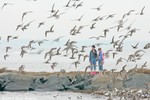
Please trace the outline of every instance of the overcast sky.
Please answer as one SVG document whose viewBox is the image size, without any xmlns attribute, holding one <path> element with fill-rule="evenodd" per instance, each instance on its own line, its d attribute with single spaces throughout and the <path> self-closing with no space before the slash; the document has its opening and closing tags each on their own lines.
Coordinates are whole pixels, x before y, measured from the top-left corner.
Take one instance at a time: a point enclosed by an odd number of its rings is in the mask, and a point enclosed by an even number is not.
<svg viewBox="0 0 150 100">
<path fill-rule="evenodd" d="M 83 2 L 83 6 L 76 9 L 73 7 L 69 9 L 65 6 L 69 0 L 35 0 L 37 1 L 29 0 L 0 0 L 0 7 L 1 9 L 4 3 L 11 3 L 12 5 L 3 6 L 5 7 L 0 10 L 0 35 L 2 39 L 0 42 L 0 48 L 2 49 L 3 47 L 10 46 L 16 47 L 18 51 L 22 45 L 27 45 L 29 40 L 36 40 L 47 39 L 51 41 L 55 39 L 60 36 L 64 36 L 61 41 L 57 45 L 56 43 L 49 45 L 52 42 L 47 42 L 41 47 L 42 49 L 46 48 L 64 46 L 63 44 L 69 39 L 78 41 L 78 45 L 90 45 L 99 42 L 105 43 L 109 43 L 114 35 L 117 40 L 119 36 L 127 34 L 127 30 L 117 32 L 117 28 L 112 29 L 107 33 L 107 37 L 103 38 L 98 41 L 94 39 L 92 40 L 88 39 L 91 38 L 89 37 L 102 35 L 104 34 L 103 30 L 118 25 L 118 21 L 121 20 L 123 15 L 131 10 L 136 10 L 127 17 L 125 17 L 123 21 L 127 20 L 123 26 L 122 30 L 128 26 L 132 23 L 132 28 L 140 29 L 135 33 L 134 33 L 132 37 L 128 38 L 124 44 L 126 50 L 128 50 L 128 45 L 135 44 L 139 41 L 141 49 L 146 43 L 150 42 L 150 5 L 150 0 L 81 0 L 76 2 L 76 4 Z M 101 21 L 96 22 L 95 29 L 91 30 L 90 28 L 94 21 L 91 21 L 99 16 L 101 17 L 106 15 L 107 16 L 111 14 L 115 14 L 113 18 L 106 19 L 106 17 Z M 70 35 L 70 30 L 76 25 L 78 27 L 82 25 L 86 25 L 81 31 L 81 33 L 74 36 Z M 54 8 L 56 11 L 59 10 L 59 13 L 63 13 L 59 19 L 53 18 L 48 18 L 51 14 L 51 9 L 54 3 L 55 4 Z M 31 21 L 33 21 L 26 31 L 22 31 L 21 29 L 15 30 L 17 25 L 21 24 L 25 25 Z M 7 43 L 6 39 L 8 35 L 19 36 L 19 40 L 11 40 L 11 42 Z M 54 33 L 49 33 L 46 38 L 44 32 L 49 29 L 54 24 Z M 23 21 L 21 22 L 22 14 L 27 11 L 32 11 L 32 13 L 29 13 L 25 16 Z M 112 48 L 110 44 L 107 46 L 103 46 L 104 50 L 108 50 Z M 102 4 L 100 12 L 91 8 L 96 8 Z M 39 23 L 45 21 L 45 25 L 44 25 L 37 29 Z M 140 13 L 143 7 L 145 7 L 143 16 L 136 13 Z M 82 21 L 72 21 L 78 18 L 83 15 Z M 76 0 L 71 0 L 69 6 L 71 6 Z M 3 54 L 1 51 L 0 56 L 5 54 L 3 49 Z M 10 61 L 14 62 L 13 60 Z M 0 58 L 3 59 L 3 57 Z"/>
</svg>

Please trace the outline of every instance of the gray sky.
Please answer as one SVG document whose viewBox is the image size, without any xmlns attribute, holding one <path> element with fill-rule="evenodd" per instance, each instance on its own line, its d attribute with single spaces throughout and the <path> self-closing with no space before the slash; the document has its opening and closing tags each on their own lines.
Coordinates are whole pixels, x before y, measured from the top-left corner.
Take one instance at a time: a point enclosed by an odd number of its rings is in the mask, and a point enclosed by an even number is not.
<svg viewBox="0 0 150 100">
<path fill-rule="evenodd" d="M 76 9 L 72 8 L 69 9 L 63 6 L 70 0 L 39 0 L 35 1 L 29 0 L 30 1 L 22 0 L 0 0 L 0 7 L 2 7 L 4 3 L 11 3 L 14 5 L 8 5 L 3 8 L 0 12 L 0 36 L 3 38 L 0 41 L 0 49 L 2 50 L 0 54 L 2 63 L 4 66 L 11 62 L 12 65 L 16 63 L 13 58 L 20 53 L 20 47 L 23 45 L 27 45 L 29 40 L 37 40 L 46 39 L 50 40 L 41 47 L 35 46 L 41 49 L 46 49 L 40 57 L 43 57 L 45 52 L 51 47 L 55 47 L 64 46 L 63 44 L 69 39 L 78 41 L 78 46 L 86 45 L 90 45 L 99 42 L 105 43 L 109 43 L 114 35 L 116 40 L 121 35 L 125 35 L 129 31 L 119 31 L 118 33 L 116 28 L 110 30 L 107 35 L 107 38 L 101 39 L 99 41 L 95 40 L 90 40 L 89 37 L 103 35 L 103 30 L 118 25 L 118 21 L 122 18 L 123 15 L 131 10 L 136 10 L 129 16 L 124 18 L 124 22 L 126 20 L 128 21 L 122 26 L 124 26 L 121 30 L 127 27 L 133 22 L 132 28 L 141 29 L 135 33 L 134 33 L 132 37 L 128 38 L 124 44 L 125 50 L 126 51 L 122 53 L 133 53 L 127 51 L 131 48 L 131 43 L 135 44 L 140 41 L 140 49 L 148 42 L 150 42 L 150 32 L 149 34 L 150 28 L 150 0 L 81 0 L 75 3 L 78 4 L 83 2 L 83 6 Z M 96 22 L 95 29 L 91 30 L 90 27 L 95 22 L 91 21 L 98 16 L 107 16 L 111 14 L 115 14 L 115 16 L 107 20 L 104 17 L 104 20 Z M 11 57 L 6 61 L 3 60 L 3 56 L 5 53 L 4 47 L 11 46 L 14 48 L 11 53 L 16 54 Z M 66 13 L 61 15 L 59 19 L 53 18 L 46 18 L 51 15 L 50 11 L 54 2 L 55 4 L 54 10 L 59 10 L 59 13 Z M 70 31 L 76 24 L 78 28 L 81 25 L 88 25 L 82 29 L 80 34 L 73 36 L 69 34 Z M 21 29 L 15 30 L 18 24 L 26 24 L 31 21 L 33 21 L 26 31 L 22 31 Z M 6 39 L 8 35 L 19 36 L 19 40 L 12 40 L 7 44 Z M 59 44 L 55 43 L 50 46 L 51 41 L 60 36 L 64 36 Z M 46 38 L 44 32 L 49 29 L 54 24 L 54 33 L 50 33 Z M 31 57 L 29 57 L 22 59 L 17 58 L 20 62 L 31 63 L 32 61 Z M 32 11 L 33 13 L 28 14 L 25 16 L 23 21 L 21 21 L 22 14 L 27 11 Z M 102 46 L 104 51 L 112 49 L 112 45 Z M 138 14 L 145 5 L 144 15 L 135 15 Z M 78 18 L 84 14 L 82 21 L 78 22 L 79 21 L 71 21 Z M 103 4 L 100 11 L 93 10 L 92 8 L 95 8 Z M 37 29 L 39 23 L 45 21 L 45 25 L 44 25 Z M 34 56 L 31 56 L 36 58 L 35 62 L 39 62 L 39 61 L 43 62 L 43 58 L 38 59 Z M 71 1 L 70 6 L 75 2 L 72 0 Z M 85 66 L 90 63 L 86 62 Z M 110 61 L 113 63 L 113 60 Z M 147 58 L 143 61 L 147 60 Z M 88 52 L 85 53 L 88 54 Z"/>
</svg>

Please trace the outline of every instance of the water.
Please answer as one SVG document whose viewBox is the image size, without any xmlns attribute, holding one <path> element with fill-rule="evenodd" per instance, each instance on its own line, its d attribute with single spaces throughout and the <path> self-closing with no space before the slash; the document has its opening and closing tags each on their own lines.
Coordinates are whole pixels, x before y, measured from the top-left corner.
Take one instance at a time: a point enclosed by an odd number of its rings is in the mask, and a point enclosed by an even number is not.
<svg viewBox="0 0 150 100">
<path fill-rule="evenodd" d="M 105 99 L 109 97 L 106 97 L 97 95 L 87 94 L 76 93 L 68 92 L 0 92 L 0 100 L 107 100 Z"/>
</svg>

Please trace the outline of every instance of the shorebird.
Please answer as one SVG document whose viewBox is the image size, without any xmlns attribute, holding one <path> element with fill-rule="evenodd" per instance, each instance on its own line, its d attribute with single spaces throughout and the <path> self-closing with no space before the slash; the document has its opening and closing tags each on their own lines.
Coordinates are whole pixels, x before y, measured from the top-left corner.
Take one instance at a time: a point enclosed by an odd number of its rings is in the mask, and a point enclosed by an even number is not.
<svg viewBox="0 0 150 100">
<path fill-rule="evenodd" d="M 88 55 L 84 55 L 83 61 L 85 61 L 87 57 L 90 57 Z"/>
<path fill-rule="evenodd" d="M 25 67 L 24 66 L 26 65 L 21 65 L 19 68 L 19 74 L 23 74 L 21 73 L 23 72 Z"/>
<path fill-rule="evenodd" d="M 72 0 L 69 0 L 65 6 L 65 7 L 69 7 L 69 5 L 71 1 Z"/>
<path fill-rule="evenodd" d="M 70 59 L 75 59 L 74 55 L 78 53 L 78 52 L 73 50 L 72 53 L 72 57 L 71 55 Z"/>
<path fill-rule="evenodd" d="M 131 45 L 133 49 L 137 49 L 139 44 L 139 41 L 135 46 Z"/>
<path fill-rule="evenodd" d="M 9 42 L 10 38 L 14 37 L 13 36 L 9 36 L 11 35 L 7 36 L 7 42 Z"/>
<path fill-rule="evenodd" d="M 132 36 L 134 32 L 135 34 L 137 30 L 141 30 L 139 29 L 134 28 L 132 29 L 127 33 L 131 33 L 128 35 Z"/>
<path fill-rule="evenodd" d="M 78 61 L 74 61 L 76 62 L 71 63 L 75 65 L 75 68 L 77 68 L 77 65 L 81 63 Z"/>
<path fill-rule="evenodd" d="M 110 18 L 112 18 L 117 14 L 111 14 L 107 16 L 106 19 L 106 20 Z"/>
<path fill-rule="evenodd" d="M 20 57 L 21 56 L 23 59 L 24 54 L 27 53 L 25 50 L 21 49 Z"/>
<path fill-rule="evenodd" d="M 87 48 L 87 46 L 82 46 L 82 48 L 80 52 L 85 52 L 85 48 Z"/>
<path fill-rule="evenodd" d="M 5 6 L 10 5 L 14 5 L 11 3 L 4 3 L 1 9 L 2 10 Z"/>
<path fill-rule="evenodd" d="M 104 52 L 105 57 L 108 58 L 109 58 L 110 54 L 110 52 L 114 51 L 112 50 L 107 50 L 105 54 Z"/>
<path fill-rule="evenodd" d="M 74 21 L 81 21 L 84 15 L 81 16 L 77 19 L 72 20 Z"/>
<path fill-rule="evenodd" d="M 49 41 L 47 39 L 43 39 L 43 40 L 38 41 L 38 45 L 41 46 L 41 43 L 42 45 L 45 41 Z"/>
<path fill-rule="evenodd" d="M 150 43 L 148 43 L 142 48 L 145 49 L 149 49 L 150 47 Z"/>
<path fill-rule="evenodd" d="M 122 16 L 122 20 L 123 19 L 127 16 L 128 16 L 133 12 L 136 10 L 131 10 L 129 11 Z"/>
<path fill-rule="evenodd" d="M 144 13 L 145 5 L 141 10 L 141 12 L 136 14 L 137 15 L 144 15 Z"/>
<path fill-rule="evenodd" d="M 29 13 L 32 13 L 32 11 L 26 11 L 28 12 L 24 12 L 22 15 L 22 17 L 21 21 L 23 21 L 25 16 Z"/>
<path fill-rule="evenodd" d="M 59 42 L 61 38 L 65 37 L 63 36 L 59 36 L 61 37 L 57 37 L 57 38 L 52 41 L 54 42 Z"/>
<path fill-rule="evenodd" d="M 84 3 L 82 2 L 76 5 L 76 9 L 79 7 L 84 6 L 82 4 Z"/>
<path fill-rule="evenodd" d="M 49 54 L 49 58 L 51 61 L 51 57 L 54 55 L 56 55 L 52 52 L 58 48 L 51 48 L 50 51 L 46 52 L 44 58 L 46 59 Z"/>
<path fill-rule="evenodd" d="M 9 46 L 7 47 L 6 48 L 6 54 L 10 48 L 11 49 L 13 48 Z"/>
<path fill-rule="evenodd" d="M 94 39 L 99 40 L 101 38 L 105 38 L 105 36 L 101 36 L 101 35 L 97 37 L 94 36 L 89 38 L 90 39 L 96 38 Z"/>
<path fill-rule="evenodd" d="M 23 27 L 23 23 L 18 25 L 17 24 L 16 32 L 19 28 Z"/>
<path fill-rule="evenodd" d="M 29 41 L 28 47 L 31 48 L 33 47 L 31 46 L 32 44 L 38 42 L 36 41 L 33 40 Z"/>
<path fill-rule="evenodd" d="M 91 8 L 96 10 L 99 11 L 100 11 L 102 6 L 103 6 L 103 4 L 95 8 Z"/>
<path fill-rule="evenodd" d="M 23 32 L 24 31 L 27 30 L 30 25 L 34 20 L 30 21 L 30 22 L 26 24 L 21 28 Z"/>
<path fill-rule="evenodd" d="M 91 30 L 95 28 L 96 23 L 93 23 L 90 28 Z"/>
<path fill-rule="evenodd" d="M 127 61 L 125 58 L 120 57 L 117 61 L 116 64 L 117 65 L 124 60 Z"/>
<path fill-rule="evenodd" d="M 98 21 L 100 18 L 100 16 L 97 17 L 92 20 L 93 21 Z"/>
<path fill-rule="evenodd" d="M 7 54 L 4 55 L 4 59 L 5 61 L 8 56 L 9 58 L 9 55 Z"/>
<path fill-rule="evenodd" d="M 54 13 L 56 11 L 54 9 L 55 3 L 54 3 L 51 10 L 51 13 Z"/>
<path fill-rule="evenodd" d="M 78 54 L 78 61 L 80 61 L 81 56 L 85 56 L 82 54 Z"/>
<path fill-rule="evenodd" d="M 61 49 L 61 48 L 60 46 L 57 50 L 55 55 L 61 55 L 60 51 Z"/>
<path fill-rule="evenodd" d="M 51 67 L 54 71 L 55 66 L 56 68 L 58 64 L 57 62 L 53 62 L 51 66 Z"/>
<path fill-rule="evenodd" d="M 66 43 L 63 45 L 68 46 L 69 45 L 70 39 L 68 39 Z"/>
<path fill-rule="evenodd" d="M 147 67 L 147 61 L 142 65 L 141 69 L 144 69 L 142 68 Z"/>
<path fill-rule="evenodd" d="M 45 21 L 41 22 L 40 22 L 38 26 L 38 28 L 39 28 L 46 23 L 45 22 Z"/>
<path fill-rule="evenodd" d="M 115 55 L 119 54 L 116 52 L 111 53 L 113 54 L 113 60 L 115 57 Z"/>
<path fill-rule="evenodd" d="M 109 33 L 109 29 L 102 30 L 104 31 L 104 36 L 105 38 L 108 31 Z"/>
</svg>

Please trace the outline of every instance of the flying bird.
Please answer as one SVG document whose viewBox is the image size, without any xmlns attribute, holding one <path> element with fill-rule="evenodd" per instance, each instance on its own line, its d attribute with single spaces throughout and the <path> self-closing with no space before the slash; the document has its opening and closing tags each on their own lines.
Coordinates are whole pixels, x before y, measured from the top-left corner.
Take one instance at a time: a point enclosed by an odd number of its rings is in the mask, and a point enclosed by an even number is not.
<svg viewBox="0 0 150 100">
<path fill-rule="evenodd" d="M 136 14 L 136 15 L 140 14 L 138 15 L 144 15 L 144 12 L 145 6 L 144 6 L 141 11 L 141 12 Z"/>
<path fill-rule="evenodd" d="M 133 49 L 137 49 L 139 44 L 139 41 L 135 46 L 131 45 Z"/>
<path fill-rule="evenodd" d="M 25 16 L 29 13 L 32 13 L 32 11 L 26 11 L 28 12 L 24 12 L 22 15 L 22 17 L 21 21 L 23 21 Z"/>
<path fill-rule="evenodd" d="M 102 6 L 104 5 L 101 5 L 95 8 L 91 8 L 93 9 L 97 9 L 95 10 L 100 11 Z"/>
<path fill-rule="evenodd" d="M 11 3 L 4 3 L 1 9 L 2 10 L 5 6 L 10 5 L 14 5 Z"/>
<path fill-rule="evenodd" d="M 7 54 L 4 55 L 4 59 L 5 61 L 8 56 L 9 58 L 9 55 Z"/>
</svg>

